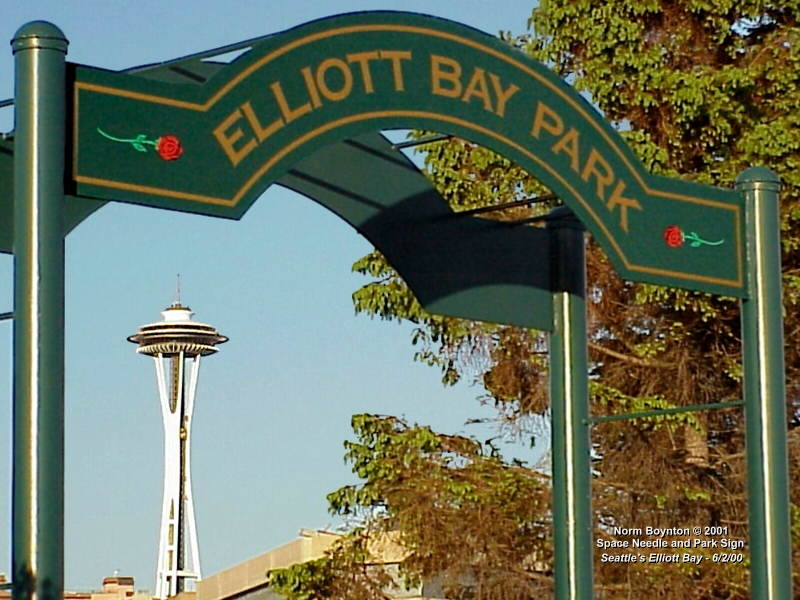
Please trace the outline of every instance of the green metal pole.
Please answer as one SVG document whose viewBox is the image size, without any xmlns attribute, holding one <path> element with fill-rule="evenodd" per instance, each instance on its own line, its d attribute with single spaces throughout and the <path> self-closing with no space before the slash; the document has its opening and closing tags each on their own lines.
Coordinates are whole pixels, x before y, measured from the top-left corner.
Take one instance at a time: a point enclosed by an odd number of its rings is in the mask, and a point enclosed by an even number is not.
<svg viewBox="0 0 800 600">
<path fill-rule="evenodd" d="M 63 592 L 64 428 L 64 171 L 66 90 L 65 83 L 65 59 L 67 40 L 58 28 L 49 23 L 38 21 L 23 25 L 11 41 L 15 60 L 14 239 L 14 334 L 12 533 L 12 579 L 14 600 L 61 600 Z"/>
<path fill-rule="evenodd" d="M 749 524 L 751 563 L 751 596 L 759 600 L 787 600 L 792 598 L 792 575 L 790 533 L 783 342 L 780 241 L 779 232 L 779 197 L 780 181 L 776 174 L 765 168 L 749 168 L 737 177 L 736 186 L 745 199 L 748 286 L 750 295 L 742 304 L 742 324 Z"/>
<path fill-rule="evenodd" d="M 555 598 L 559 600 L 590 600 L 593 595 L 591 488 L 588 389 L 587 375 L 588 368 L 585 307 L 585 255 L 583 226 L 567 208 L 558 208 L 547 217 L 547 225 L 551 235 L 551 260 L 553 277 L 554 327 L 550 337 L 550 382 L 552 433 Z"/>
</svg>

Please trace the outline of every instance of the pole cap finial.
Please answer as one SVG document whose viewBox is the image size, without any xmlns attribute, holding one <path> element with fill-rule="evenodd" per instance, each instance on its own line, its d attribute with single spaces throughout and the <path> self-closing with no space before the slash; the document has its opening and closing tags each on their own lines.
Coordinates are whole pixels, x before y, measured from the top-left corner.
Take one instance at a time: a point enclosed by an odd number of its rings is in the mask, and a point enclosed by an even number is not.
<svg viewBox="0 0 800 600">
<path fill-rule="evenodd" d="M 745 169 L 737 177 L 735 183 L 737 189 L 748 188 L 767 188 L 777 192 L 781 186 L 781 179 L 773 170 L 763 166 L 756 166 Z"/>
<path fill-rule="evenodd" d="M 49 22 L 41 20 L 37 20 L 25 24 L 18 29 L 11 41 L 12 50 L 15 55 L 20 50 L 39 49 L 57 50 L 67 54 L 68 41 L 61 29 Z"/>
</svg>

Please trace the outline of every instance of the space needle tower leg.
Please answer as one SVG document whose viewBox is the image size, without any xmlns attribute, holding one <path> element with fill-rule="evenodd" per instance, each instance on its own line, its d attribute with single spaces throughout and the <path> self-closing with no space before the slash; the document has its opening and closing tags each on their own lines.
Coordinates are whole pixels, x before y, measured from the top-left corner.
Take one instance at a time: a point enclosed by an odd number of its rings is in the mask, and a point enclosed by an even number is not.
<svg viewBox="0 0 800 600">
<path fill-rule="evenodd" d="M 215 345 L 228 340 L 210 326 L 191 321 L 191 311 L 177 303 L 163 311 L 164 321 L 143 327 L 128 340 L 139 344 L 138 352 L 152 356 L 155 363 L 156 376 L 164 427 L 164 490 L 160 531 L 155 598 L 165 599 L 186 590 L 188 581 L 201 578 L 199 551 L 192 494 L 190 461 L 191 427 L 201 356 L 216 352 Z"/>
<path fill-rule="evenodd" d="M 191 419 L 201 356 L 192 357 L 188 365 L 185 353 L 181 352 L 174 356 L 165 356 L 162 352 L 154 356 L 164 428 L 165 451 L 164 460 L 164 491 L 159 550 L 156 596 L 163 599 L 185 590 L 184 580 L 188 578 L 199 579 L 201 575 L 192 497 L 190 469 Z M 184 545 L 180 542 L 185 539 L 189 541 L 190 557 L 188 563 Z M 187 365 L 190 371 L 188 382 L 186 377 Z"/>
<path fill-rule="evenodd" d="M 192 527 L 187 532 L 191 562 L 198 580 L 202 578 L 199 556 L 199 547 L 198 543 L 191 481 L 190 457 L 191 445 L 191 423 L 200 365 L 201 355 L 196 355 L 191 360 L 191 372 L 186 401 L 185 415 L 186 431 L 183 454 L 185 467 L 184 472 L 185 487 L 184 491 L 187 522 L 191 523 Z"/>
</svg>

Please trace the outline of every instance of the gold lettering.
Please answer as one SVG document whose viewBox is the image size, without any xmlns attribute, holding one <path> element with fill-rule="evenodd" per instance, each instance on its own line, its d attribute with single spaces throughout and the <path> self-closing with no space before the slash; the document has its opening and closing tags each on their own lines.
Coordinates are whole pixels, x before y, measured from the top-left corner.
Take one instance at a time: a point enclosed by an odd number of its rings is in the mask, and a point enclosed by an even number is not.
<svg viewBox="0 0 800 600">
<path fill-rule="evenodd" d="M 313 108 L 319 108 L 321 105 L 321 100 L 312 75 L 310 67 L 306 66 L 301 69 L 301 73 L 304 79 L 311 101 Z"/>
<path fill-rule="evenodd" d="M 279 108 L 284 121 L 288 124 L 312 110 L 311 104 L 307 102 L 294 109 L 290 108 L 283 91 L 280 82 L 273 82 L 270 86 Z"/>
<path fill-rule="evenodd" d="M 280 117 L 265 127 L 262 126 L 249 101 L 247 101 L 241 105 L 241 109 L 257 138 L 259 142 L 263 142 L 268 137 L 274 133 L 283 126 L 283 122 Z"/>
<path fill-rule="evenodd" d="M 460 79 L 462 70 L 459 62 L 453 59 L 442 56 L 431 54 L 431 73 L 432 93 L 438 95 L 455 98 L 461 96 L 462 86 Z M 446 87 L 441 85 L 442 80 L 452 84 Z M 448 70 L 442 70 L 443 65 Z"/>
<path fill-rule="evenodd" d="M 623 231 L 628 232 L 628 216 L 627 209 L 632 208 L 638 210 L 642 210 L 640 203 L 635 199 L 623 197 L 622 194 L 626 187 L 624 182 L 620 180 L 617 184 L 606 206 L 610 212 L 618 206 L 620 210 L 620 224 Z"/>
<path fill-rule="evenodd" d="M 373 82 L 369 65 L 369 61 L 378 59 L 379 55 L 377 51 L 372 51 L 370 52 L 364 52 L 348 54 L 347 53 L 346 58 L 349 63 L 358 63 L 360 70 L 363 85 L 365 93 L 370 94 L 374 92 Z"/>
<path fill-rule="evenodd" d="M 467 103 L 474 96 L 482 99 L 484 109 L 491 112 L 493 111 L 488 88 L 485 76 L 485 72 L 482 68 L 476 67 L 464 93 L 461 100 Z"/>
<path fill-rule="evenodd" d="M 608 163 L 599 153 L 595 148 L 592 148 L 589 156 L 584 166 L 581 176 L 584 181 L 588 182 L 591 175 L 594 175 L 596 180 L 596 194 L 601 200 L 605 200 L 605 187 L 613 182 L 614 178 L 614 173 Z"/>
<path fill-rule="evenodd" d="M 257 146 L 256 140 L 252 138 L 238 150 L 233 146 L 244 136 L 243 130 L 238 127 L 230 133 L 229 130 L 242 116 L 241 110 L 236 109 L 217 126 L 212 132 L 215 137 L 233 166 L 235 166 L 248 154 Z"/>
<path fill-rule="evenodd" d="M 404 81 L 401 60 L 410 60 L 413 54 L 409 51 L 399 51 L 379 50 L 379 57 L 382 59 L 387 59 L 391 61 L 395 91 L 404 91 Z"/>
<path fill-rule="evenodd" d="M 328 58 L 319 65 L 316 72 L 316 81 L 318 89 L 328 100 L 335 101 L 339 101 L 344 99 L 351 93 L 353 80 L 349 66 L 342 60 L 338 58 Z M 335 91 L 330 88 L 326 80 L 326 73 L 332 68 L 338 69 L 341 73 L 343 79 L 341 88 Z"/>
<path fill-rule="evenodd" d="M 563 121 L 559 115 L 545 104 L 541 100 L 538 104 L 531 131 L 531 135 L 538 139 L 543 129 L 552 135 L 557 136 L 562 134 L 564 127 Z"/>
<path fill-rule="evenodd" d="M 555 153 L 563 152 L 570 157 L 570 165 L 573 171 L 578 172 L 579 170 L 579 134 L 575 128 L 570 128 L 568 132 L 555 144 L 552 146 L 551 150 Z"/>
<path fill-rule="evenodd" d="M 492 73 L 489 73 L 489 77 L 497 97 L 497 101 L 496 114 L 500 117 L 504 117 L 506 103 L 514 93 L 519 90 L 519 87 L 513 84 L 504 90 L 498 76 Z"/>
</svg>

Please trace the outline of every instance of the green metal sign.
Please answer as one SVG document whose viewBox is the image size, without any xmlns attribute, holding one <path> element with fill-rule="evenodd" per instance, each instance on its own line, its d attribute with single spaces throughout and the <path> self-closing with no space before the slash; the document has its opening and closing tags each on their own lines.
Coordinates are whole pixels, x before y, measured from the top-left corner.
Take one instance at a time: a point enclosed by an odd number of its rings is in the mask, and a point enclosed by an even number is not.
<svg viewBox="0 0 800 600">
<path fill-rule="evenodd" d="M 742 201 L 733 191 L 649 175 L 619 136 L 588 102 L 543 66 L 493 37 L 456 23 L 413 14 L 376 12 L 332 17 L 253 42 L 248 52 L 199 85 L 181 85 L 78 65 L 74 73 L 72 174 L 77 196 L 122 201 L 239 219 L 265 188 L 287 174 L 295 164 L 326 146 L 370 132 L 396 128 L 415 128 L 454 134 L 491 148 L 518 163 L 556 192 L 595 236 L 624 278 L 741 297 L 745 297 Z"/>
<path fill-rule="evenodd" d="M 0 252 L 15 252 L 14 367 L 13 599 L 58 598 L 63 588 L 63 380 L 64 233 L 109 199 L 239 219 L 267 186 L 277 182 L 308 196 L 340 215 L 381 250 L 431 312 L 550 330 L 555 596 L 561 600 L 587 600 L 593 596 L 590 443 L 588 409 L 583 224 L 598 240 L 624 278 L 741 297 L 752 590 L 753 597 L 775 600 L 791 597 L 791 580 L 778 204 L 779 180 L 769 169 L 748 169 L 737 179 L 737 192 L 649 175 L 613 128 L 579 95 L 542 66 L 490 36 L 452 22 L 406 13 L 361 13 L 317 21 L 277 35 L 235 45 L 249 50 L 228 66 L 203 61 L 233 47 L 123 73 L 65 64 L 67 41 L 57 26 L 37 21 L 21 27 L 12 43 L 16 64 L 15 141 L 0 140 Z M 493 149 L 522 166 L 552 189 L 567 204 L 549 214 L 547 228 L 516 226 L 453 212 L 414 165 L 377 132 L 394 128 L 415 128 L 457 135 Z M 72 89 L 72 107 L 62 92 Z"/>
</svg>

